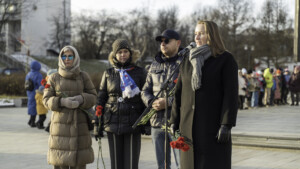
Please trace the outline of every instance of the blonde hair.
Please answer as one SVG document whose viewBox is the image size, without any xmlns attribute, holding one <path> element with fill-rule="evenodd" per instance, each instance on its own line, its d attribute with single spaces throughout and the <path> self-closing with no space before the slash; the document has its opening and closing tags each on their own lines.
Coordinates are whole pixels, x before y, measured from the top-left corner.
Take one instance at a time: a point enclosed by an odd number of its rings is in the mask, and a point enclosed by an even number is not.
<svg viewBox="0 0 300 169">
<path fill-rule="evenodd" d="M 224 45 L 223 41 L 220 34 L 219 35 L 219 30 L 217 24 L 215 22 L 211 21 L 198 21 L 197 25 L 200 24 L 204 24 L 206 35 L 207 33 L 207 40 L 208 40 L 207 44 L 210 46 L 213 56 L 219 55 L 225 52 L 226 50 L 225 46 Z"/>
</svg>

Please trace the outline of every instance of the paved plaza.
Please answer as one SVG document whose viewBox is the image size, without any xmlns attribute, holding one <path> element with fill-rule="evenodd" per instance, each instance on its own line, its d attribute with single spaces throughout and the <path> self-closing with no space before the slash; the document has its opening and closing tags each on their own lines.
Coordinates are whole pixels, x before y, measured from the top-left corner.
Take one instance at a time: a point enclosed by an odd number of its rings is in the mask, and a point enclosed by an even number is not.
<svg viewBox="0 0 300 169">
<path fill-rule="evenodd" d="M 30 128 L 27 124 L 28 119 L 27 108 L 11 108 L 0 108 L 0 159 L 1 169 L 52 169 L 51 165 L 47 164 L 47 160 L 48 138 L 49 134 L 43 130 L 39 130 L 36 128 Z M 263 108 L 239 111 L 237 125 L 231 132 L 236 135 L 243 134 L 249 135 L 272 136 L 292 137 L 296 139 L 300 139 L 300 107 L 283 106 Z M 276 149 L 240 146 L 233 146 L 232 165 L 232 169 L 300 169 L 300 150 L 286 149 Z M 139 168 L 144 169 L 156 169 L 155 155 L 150 137 L 143 137 Z M 107 169 L 110 169 L 110 164 L 107 137 L 103 137 L 102 141 L 104 161 Z M 95 154 L 95 159 L 94 163 L 87 165 L 87 169 L 97 169 L 97 162 L 98 144 L 93 138 L 93 147 Z M 175 169 L 174 161 L 172 158 L 172 169 Z M 48 115 L 45 125 L 49 121 L 50 112 Z M 100 160 L 100 168 L 104 168 Z"/>
</svg>

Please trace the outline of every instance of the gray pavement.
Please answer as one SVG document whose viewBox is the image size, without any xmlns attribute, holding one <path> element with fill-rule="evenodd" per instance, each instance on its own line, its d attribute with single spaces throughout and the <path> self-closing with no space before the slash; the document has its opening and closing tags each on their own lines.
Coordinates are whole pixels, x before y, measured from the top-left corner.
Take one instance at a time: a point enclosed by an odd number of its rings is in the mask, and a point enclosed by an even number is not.
<svg viewBox="0 0 300 169">
<path fill-rule="evenodd" d="M 30 128 L 27 124 L 28 119 L 27 108 L 0 108 L 0 169 L 52 169 L 51 165 L 47 164 L 48 133 L 43 130 L 39 130 L 35 128 Z M 300 116 L 300 107 L 282 106 L 277 107 L 263 108 L 240 111 L 238 115 L 237 126 L 232 130 L 233 134 L 241 135 L 280 136 L 299 138 L 300 130 L 299 122 Z M 272 149 L 237 146 L 233 146 L 232 165 L 232 169 L 300 169 L 300 150 Z M 139 165 L 141 169 L 156 169 L 155 157 L 151 140 L 149 137 L 142 137 L 142 146 Z M 110 168 L 109 152 L 106 136 L 102 140 L 103 152 L 106 168 Z M 94 163 L 87 165 L 88 169 L 97 169 L 97 161 L 98 145 L 96 141 L 93 141 L 93 147 L 95 154 L 95 159 Z M 45 124 L 49 121 L 50 113 L 48 113 L 48 117 Z M 173 158 L 172 169 L 176 168 L 175 167 Z M 100 160 L 100 168 L 103 168 Z"/>
</svg>

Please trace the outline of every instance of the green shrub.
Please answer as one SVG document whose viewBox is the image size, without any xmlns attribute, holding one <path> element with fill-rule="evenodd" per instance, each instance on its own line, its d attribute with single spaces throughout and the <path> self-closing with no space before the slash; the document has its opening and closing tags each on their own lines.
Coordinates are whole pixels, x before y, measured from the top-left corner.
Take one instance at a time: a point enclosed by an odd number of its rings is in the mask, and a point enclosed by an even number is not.
<svg viewBox="0 0 300 169">
<path fill-rule="evenodd" d="M 8 76 L 6 75 L 0 75 L 0 95 L 9 95 L 22 96 L 26 96 L 26 92 L 24 88 L 25 78 L 26 75 L 24 74 L 13 74 Z"/>
<path fill-rule="evenodd" d="M 8 76 L 6 75 L 0 75 L 0 95 L 15 96 L 26 96 L 26 91 L 24 88 L 25 78 L 26 74 L 13 74 Z M 94 73 L 89 73 L 91 80 L 93 83 L 97 91 L 98 92 L 103 72 L 96 72 Z"/>
</svg>

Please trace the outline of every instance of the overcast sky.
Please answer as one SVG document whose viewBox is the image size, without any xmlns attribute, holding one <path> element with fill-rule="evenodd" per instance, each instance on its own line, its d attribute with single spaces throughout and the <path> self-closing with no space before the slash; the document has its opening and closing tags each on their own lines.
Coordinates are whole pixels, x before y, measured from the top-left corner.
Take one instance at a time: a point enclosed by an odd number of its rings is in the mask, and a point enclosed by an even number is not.
<svg viewBox="0 0 300 169">
<path fill-rule="evenodd" d="M 157 10 L 175 5 L 179 7 L 179 17 L 183 17 L 188 15 L 198 7 L 201 6 L 217 6 L 217 0 L 71 0 L 72 13 L 78 13 L 84 10 L 93 11 L 91 12 L 98 11 L 104 9 L 111 11 L 126 12 L 131 9 L 140 8 L 147 8 L 155 14 Z M 281 1 L 287 5 L 289 11 L 289 15 L 294 19 L 295 5 L 295 0 L 283 0 Z M 261 10 L 261 7 L 264 1 L 265 0 L 252 0 L 255 6 L 254 12 L 257 13 Z"/>
</svg>

